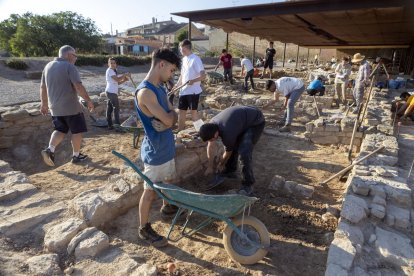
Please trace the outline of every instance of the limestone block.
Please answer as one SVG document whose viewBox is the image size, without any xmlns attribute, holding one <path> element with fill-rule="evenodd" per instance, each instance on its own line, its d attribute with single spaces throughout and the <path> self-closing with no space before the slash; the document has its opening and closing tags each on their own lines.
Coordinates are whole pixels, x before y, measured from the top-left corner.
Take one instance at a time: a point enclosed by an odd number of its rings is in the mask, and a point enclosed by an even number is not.
<svg viewBox="0 0 414 276">
<path fill-rule="evenodd" d="M 8 172 L 12 171 L 12 169 L 9 164 L 9 163 L 6 162 L 2 160 L 0 160 L 0 174 L 8 173 Z"/>
<path fill-rule="evenodd" d="M 364 236 L 362 232 L 359 227 L 354 226 L 348 223 L 343 220 L 342 219 L 338 225 L 337 229 L 334 234 L 335 238 L 348 238 L 354 246 L 355 245 L 360 244 L 360 245 L 364 244 Z"/>
<path fill-rule="evenodd" d="M 389 125 L 382 124 L 378 124 L 377 127 L 377 129 L 378 131 L 388 135 L 393 135 L 394 131 L 393 127 Z"/>
<path fill-rule="evenodd" d="M 378 183 L 370 185 L 370 194 L 375 197 L 376 196 L 378 196 L 384 199 L 386 198 L 386 193 L 384 188 L 382 184 Z"/>
<path fill-rule="evenodd" d="M 325 132 L 325 130 L 324 126 L 315 126 L 317 127 L 313 127 L 313 131 L 311 132 L 318 134 Z"/>
<path fill-rule="evenodd" d="M 396 165 L 398 161 L 398 157 L 385 155 L 383 154 L 377 154 L 373 157 L 371 157 L 363 161 L 362 160 L 363 164 L 370 165 L 391 166 L 395 166 Z"/>
<path fill-rule="evenodd" d="M 375 231 L 377 238 L 375 242 L 375 246 L 377 251 L 380 255 L 383 260 L 391 263 L 397 266 L 414 266 L 414 250 L 410 239 L 401 233 L 397 233 L 385 230 L 379 227 L 376 227 Z"/>
<path fill-rule="evenodd" d="M 154 265 L 148 264 L 143 264 L 137 268 L 130 276 L 157 276 L 157 269 Z"/>
<path fill-rule="evenodd" d="M 314 125 L 317 127 L 322 127 L 326 124 L 325 123 L 323 118 L 320 118 L 314 121 Z"/>
<path fill-rule="evenodd" d="M 332 264 L 338 265 L 339 266 L 348 271 L 351 267 L 356 254 L 356 250 L 349 239 L 345 238 L 335 238 L 330 246 L 328 256 L 327 262 L 328 266 Z"/>
<path fill-rule="evenodd" d="M 306 131 L 309 132 L 313 132 L 313 130 L 314 126 L 315 126 L 313 122 L 308 122 L 307 124 L 306 122 L 305 128 L 306 126 Z"/>
<path fill-rule="evenodd" d="M 326 124 L 325 127 L 325 131 L 328 132 L 339 132 L 340 130 L 340 126 L 335 124 Z"/>
<path fill-rule="evenodd" d="M 385 207 L 383 205 L 375 204 L 371 204 L 371 215 L 377 218 L 382 219 L 385 217 Z"/>
<path fill-rule="evenodd" d="M 396 168 L 395 167 L 385 166 L 376 166 L 378 167 L 374 167 L 374 174 L 379 176 L 386 177 L 396 177 L 398 176 L 398 172 Z"/>
<path fill-rule="evenodd" d="M 409 230 L 411 226 L 410 221 L 410 211 L 407 209 L 400 208 L 394 205 L 389 204 L 386 209 L 387 215 L 390 215 L 394 217 L 394 225 L 402 229 Z"/>
<path fill-rule="evenodd" d="M 75 250 L 75 256 L 77 260 L 80 259 L 87 257 L 94 257 L 96 256 L 109 247 L 109 239 L 107 235 L 101 231 L 100 232 L 99 230 L 94 232 L 88 237 L 87 238 L 80 241 Z"/>
<path fill-rule="evenodd" d="M 307 185 L 305 185 L 297 183 L 293 188 L 294 188 L 293 193 L 294 191 L 294 196 L 296 197 L 311 198 L 313 195 L 314 191 L 314 187 Z"/>
<path fill-rule="evenodd" d="M 359 195 L 366 196 L 369 194 L 370 188 L 369 184 L 367 183 L 366 183 L 365 179 L 362 178 L 356 175 L 352 178 L 351 185 L 353 192 Z"/>
<path fill-rule="evenodd" d="M 187 150 L 187 151 L 175 157 L 176 171 L 176 172 L 178 179 L 182 180 L 187 178 L 194 174 L 203 170 L 203 165 L 202 161 L 198 155 L 194 152 Z M 203 159 L 204 162 L 208 159 Z"/>
<path fill-rule="evenodd" d="M 375 195 L 373 199 L 372 203 L 377 204 L 382 206 L 386 206 L 386 200 L 382 197 L 378 195 Z"/>
<path fill-rule="evenodd" d="M 0 106 L 0 114 L 1 114 L 5 113 L 9 111 L 13 111 L 18 109 L 21 107 L 19 106 L 15 105 L 17 106 Z"/>
<path fill-rule="evenodd" d="M 86 223 L 78 218 L 70 218 L 62 223 L 56 225 L 47 230 L 44 240 L 44 244 L 47 249 L 51 252 L 60 253 L 66 250 L 67 246 L 73 237 L 80 231 L 86 228 Z"/>
<path fill-rule="evenodd" d="M 311 140 L 313 143 L 320 144 L 338 144 L 340 140 L 339 141 L 339 137 L 335 136 L 320 136 L 316 137 L 312 137 Z"/>
<path fill-rule="evenodd" d="M 268 187 L 268 189 L 274 190 L 278 191 L 284 188 L 285 180 L 285 178 L 281 176 L 277 175 L 275 175 L 271 181 L 271 182 Z"/>
<path fill-rule="evenodd" d="M 349 274 L 347 270 L 342 268 L 341 266 L 334 264 L 328 264 L 325 272 L 325 276 L 348 276 Z"/>
<path fill-rule="evenodd" d="M 402 206 L 409 207 L 411 206 L 412 202 L 411 194 L 411 190 L 409 186 L 405 183 L 406 180 L 401 178 L 397 178 L 391 179 L 382 178 L 381 181 L 384 185 L 384 189 L 387 196 L 386 199 L 393 203 L 396 203 Z"/>
<path fill-rule="evenodd" d="M 1 114 L 1 117 L 2 121 L 7 121 L 5 122 L 12 121 L 17 122 L 23 119 L 29 118 L 29 113 L 24 109 L 20 109 L 18 110 L 12 110 Z"/>
<path fill-rule="evenodd" d="M 366 218 L 367 216 L 368 207 L 366 201 L 361 198 L 351 195 L 347 195 L 342 206 L 341 217 L 355 224 L 362 220 Z"/>
<path fill-rule="evenodd" d="M 63 275 L 63 274 L 59 266 L 59 258 L 57 254 L 42 254 L 44 255 L 35 256 L 30 258 L 25 262 L 27 263 L 29 267 L 29 271 L 30 275 L 46 276 L 51 275 Z"/>
</svg>

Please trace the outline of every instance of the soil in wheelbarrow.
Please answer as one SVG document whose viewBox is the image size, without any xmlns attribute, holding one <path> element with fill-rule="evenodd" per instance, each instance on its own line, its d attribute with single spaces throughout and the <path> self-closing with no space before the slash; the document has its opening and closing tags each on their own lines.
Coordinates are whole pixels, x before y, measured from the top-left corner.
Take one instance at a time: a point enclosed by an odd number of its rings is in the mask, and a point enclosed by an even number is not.
<svg viewBox="0 0 414 276">
<path fill-rule="evenodd" d="M 256 182 L 254 191 L 259 200 L 251 209 L 251 214 L 261 220 L 270 232 L 271 247 L 267 256 L 260 262 L 254 265 L 244 266 L 232 261 L 224 248 L 222 241 L 222 232 L 225 226 L 223 222 L 216 222 L 201 231 L 192 238 L 185 238 L 162 249 L 149 247 L 138 239 L 137 208 L 132 209 L 126 214 L 116 219 L 103 230 L 109 235 L 111 244 L 120 248 L 139 263 L 150 263 L 156 266 L 161 275 L 167 275 L 166 266 L 168 262 L 176 262 L 181 275 L 310 275 L 323 275 L 326 268 L 327 250 L 332 239 L 336 221 L 324 221 L 322 217 L 328 204 L 339 207 L 344 184 L 336 180 L 323 187 L 317 183 L 343 168 L 347 162 L 344 150 L 340 148 L 318 146 L 307 142 L 278 137 L 263 135 L 255 149 L 253 158 Z M 76 165 L 69 162 L 71 154 L 70 142 L 66 139 L 64 143 L 57 148 L 56 155 L 57 168 L 45 167 L 40 157 L 40 149 L 47 144 L 48 136 L 43 137 L 44 145 L 37 144 L 32 147 L 32 158 L 25 161 L 14 159 L 12 150 L 0 152 L 3 159 L 11 163 L 14 169 L 27 173 L 31 182 L 54 199 L 67 202 L 83 191 L 98 187 L 112 174 L 118 173 L 122 161 L 109 152 L 114 149 L 124 154 L 133 161 L 138 155 L 140 150 L 132 149 L 132 133 L 119 133 L 102 128 L 91 128 L 84 140 L 82 151 L 91 157 L 84 165 Z M 289 180 L 314 186 L 316 191 L 311 199 L 304 199 L 283 195 L 267 188 L 275 174 L 280 175 Z M 163 221 L 158 213 L 162 203 L 158 199 L 153 206 L 151 220 L 155 229 L 166 236 L 171 221 Z M 210 193 L 223 194 L 239 187 L 240 180 L 227 180 Z M 181 185 L 191 190 L 198 191 L 208 178 L 201 175 Z M 195 222 L 199 222 L 202 217 L 195 217 Z M 115 262 L 111 264 L 115 267 L 122 265 Z M 40 240 L 37 248 L 43 247 Z"/>
</svg>

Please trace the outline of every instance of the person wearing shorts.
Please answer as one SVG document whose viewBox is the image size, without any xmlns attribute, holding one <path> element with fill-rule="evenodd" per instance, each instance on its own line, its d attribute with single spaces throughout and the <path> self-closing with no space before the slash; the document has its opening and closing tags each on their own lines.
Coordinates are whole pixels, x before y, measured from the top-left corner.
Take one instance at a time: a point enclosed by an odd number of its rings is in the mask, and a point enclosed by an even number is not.
<svg viewBox="0 0 414 276">
<path fill-rule="evenodd" d="M 166 90 L 162 84 L 170 79 L 173 75 L 175 70 L 180 68 L 181 64 L 180 58 L 171 50 L 164 48 L 153 51 L 151 67 L 145 79 L 141 82 L 136 91 L 135 98 L 135 105 L 138 116 L 142 123 L 145 133 L 141 146 L 141 159 L 144 164 L 144 173 L 153 183 L 160 182 L 170 184 L 175 177 L 175 143 L 172 128 L 177 122 L 178 116 L 168 98 Z M 157 195 L 146 182 L 139 204 L 139 228 L 138 235 L 140 239 L 156 247 L 161 247 L 168 244 L 167 239 L 158 233 L 153 229 L 149 220 L 149 216 L 152 204 Z M 164 202 L 161 211 L 162 215 L 174 215 L 179 208 Z"/>
<path fill-rule="evenodd" d="M 85 88 L 82 84 L 79 73 L 74 65 L 76 61 L 77 56 L 74 48 L 66 44 L 59 49 L 59 57 L 48 63 L 43 70 L 41 79 L 40 92 L 41 106 L 40 110 L 43 115 L 47 115 L 51 113 L 54 126 L 54 130 L 51 136 L 48 147 L 40 152 L 44 162 L 49 166 L 55 166 L 54 160 L 56 147 L 62 142 L 65 136 L 69 131 L 72 133 L 71 140 L 73 152 L 71 163 L 78 163 L 84 161 L 88 156 L 80 152 L 82 140 L 82 133 L 87 132 L 86 122 L 82 112 L 82 108 L 78 100 L 78 95 L 82 97 L 86 102 L 89 110 L 93 111 L 94 107 L 93 103 L 87 93 Z"/>
<path fill-rule="evenodd" d="M 274 60 L 274 56 L 276 55 L 276 50 L 272 47 L 274 47 L 274 43 L 273 42 L 269 42 L 269 48 L 266 49 L 265 56 L 265 60 L 263 72 L 260 78 L 261 79 L 263 79 L 265 73 L 267 68 L 270 68 L 268 69 L 269 73 L 269 79 L 272 79 L 272 72 Z"/>
<path fill-rule="evenodd" d="M 187 110 L 191 110 L 191 116 L 193 122 L 199 120 L 197 111 L 199 99 L 201 92 L 202 92 L 201 83 L 206 77 L 205 71 L 201 60 L 198 56 L 192 53 L 192 45 L 189 40 L 185 39 L 180 44 L 180 50 L 183 56 L 182 63 L 181 74 L 179 79 L 177 82 L 176 87 L 186 84 L 179 93 L 179 112 L 178 131 L 185 129 L 186 116 Z"/>
</svg>

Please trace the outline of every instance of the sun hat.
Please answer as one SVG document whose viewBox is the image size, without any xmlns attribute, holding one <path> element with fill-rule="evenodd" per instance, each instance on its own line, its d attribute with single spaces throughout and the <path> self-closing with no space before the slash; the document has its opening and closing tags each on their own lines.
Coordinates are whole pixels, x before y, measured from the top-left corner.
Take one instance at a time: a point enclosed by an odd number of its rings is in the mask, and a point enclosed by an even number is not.
<svg viewBox="0 0 414 276">
<path fill-rule="evenodd" d="M 354 55 L 352 59 L 352 62 L 355 63 L 362 61 L 362 60 L 366 57 L 360 54 L 361 53 L 358 53 L 354 54 Z"/>
</svg>

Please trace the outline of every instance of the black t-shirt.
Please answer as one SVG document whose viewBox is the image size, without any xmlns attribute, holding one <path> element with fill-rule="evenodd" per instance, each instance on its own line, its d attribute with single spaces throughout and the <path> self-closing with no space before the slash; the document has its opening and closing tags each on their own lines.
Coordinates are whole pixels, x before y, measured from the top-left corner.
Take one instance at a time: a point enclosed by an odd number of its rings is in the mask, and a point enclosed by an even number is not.
<svg viewBox="0 0 414 276">
<path fill-rule="evenodd" d="M 210 120 L 211 123 L 216 123 L 219 128 L 219 134 L 225 147 L 226 151 L 233 151 L 238 139 L 238 136 L 246 131 L 248 128 L 256 126 L 264 122 L 264 118 L 262 112 L 258 108 L 250 106 L 236 106 L 225 109 Z"/>
<path fill-rule="evenodd" d="M 266 50 L 266 54 L 265 59 L 268 60 L 273 60 L 274 55 L 275 57 L 276 51 L 274 48 L 267 48 Z"/>
</svg>

